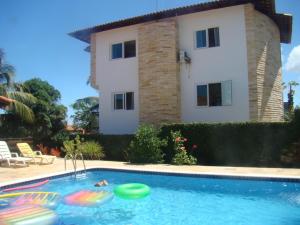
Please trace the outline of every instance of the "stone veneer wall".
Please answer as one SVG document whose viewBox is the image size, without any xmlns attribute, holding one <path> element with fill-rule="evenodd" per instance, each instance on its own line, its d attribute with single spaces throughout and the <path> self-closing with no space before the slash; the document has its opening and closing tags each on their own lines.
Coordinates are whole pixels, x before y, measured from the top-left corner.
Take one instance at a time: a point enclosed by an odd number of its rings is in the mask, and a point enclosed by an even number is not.
<svg viewBox="0 0 300 225">
<path fill-rule="evenodd" d="M 158 125 L 165 122 L 180 122 L 180 90 L 179 69 L 179 65 L 177 61 L 178 43 L 178 32 L 176 20 L 175 18 L 140 24 L 138 31 L 138 38 L 139 88 L 139 111 L 140 123 L 150 123 Z"/>
<path fill-rule="evenodd" d="M 247 49 L 248 67 L 249 97 L 250 119 L 252 121 L 265 121 L 274 122 L 283 120 L 283 110 L 282 87 L 281 57 L 280 40 L 280 36 L 279 29 L 275 23 L 267 16 L 255 10 L 253 4 L 246 4 L 244 8 L 245 12 L 246 36 L 247 40 Z"/>
<path fill-rule="evenodd" d="M 98 87 L 96 83 L 96 34 L 94 33 L 95 34 L 91 34 L 90 47 L 90 63 L 91 61 L 90 70 L 90 74 L 91 72 L 89 79 L 90 83 L 93 88 L 98 89 Z"/>
</svg>

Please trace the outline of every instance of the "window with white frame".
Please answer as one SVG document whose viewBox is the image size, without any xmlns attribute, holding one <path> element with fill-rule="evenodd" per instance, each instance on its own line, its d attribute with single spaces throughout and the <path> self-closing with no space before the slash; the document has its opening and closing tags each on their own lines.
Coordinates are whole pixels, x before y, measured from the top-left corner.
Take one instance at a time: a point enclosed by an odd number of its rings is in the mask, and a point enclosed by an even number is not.
<svg viewBox="0 0 300 225">
<path fill-rule="evenodd" d="M 111 59 L 128 58 L 137 56 L 136 55 L 136 42 L 135 40 L 131 40 L 126 42 L 116 43 L 111 45 Z"/>
<path fill-rule="evenodd" d="M 202 48 L 207 47 L 207 45 L 206 30 L 199 30 L 201 31 L 196 31 L 196 48 Z"/>
<path fill-rule="evenodd" d="M 196 43 L 195 44 L 196 48 L 216 47 L 220 46 L 219 28 L 217 27 L 213 28 L 210 28 L 197 31 L 196 30 L 195 37 L 196 35 L 195 39 Z"/>
<path fill-rule="evenodd" d="M 134 110 L 134 92 L 121 92 L 119 93 L 115 93 L 113 94 L 113 98 L 114 110 Z"/>
<path fill-rule="evenodd" d="M 113 44 L 111 47 L 111 58 L 114 59 L 122 58 L 123 56 L 123 44 L 121 43 L 115 43 L 117 44 Z"/>
<path fill-rule="evenodd" d="M 196 91 L 197 93 L 197 106 L 225 106 L 232 105 L 232 82 L 233 81 L 229 80 L 227 81 L 205 84 L 197 85 Z"/>
</svg>

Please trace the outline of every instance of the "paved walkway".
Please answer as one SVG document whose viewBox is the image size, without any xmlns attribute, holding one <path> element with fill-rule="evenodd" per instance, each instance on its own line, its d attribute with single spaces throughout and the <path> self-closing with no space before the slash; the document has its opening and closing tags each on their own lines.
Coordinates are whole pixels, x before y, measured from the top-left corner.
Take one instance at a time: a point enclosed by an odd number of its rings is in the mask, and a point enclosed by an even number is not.
<svg viewBox="0 0 300 225">
<path fill-rule="evenodd" d="M 285 177 L 296 178 L 300 179 L 300 169 L 267 168 L 241 167 L 228 167 L 206 166 L 177 166 L 162 164 L 133 165 L 124 162 L 106 161 L 86 161 L 87 168 L 93 168 L 97 167 L 104 168 L 129 169 L 132 170 L 155 171 L 186 173 L 208 174 L 225 175 L 250 176 L 275 177 Z M 32 164 L 28 167 L 18 167 L 16 168 L 0 167 L 0 186 L 13 183 L 20 181 L 37 178 L 44 177 L 51 175 L 65 172 L 64 167 L 64 159 L 57 159 L 53 165 L 32 165 Z M 70 160 L 67 165 L 67 169 L 72 170 L 72 165 Z M 82 168 L 81 164 L 82 163 L 78 162 L 80 168 Z"/>
</svg>

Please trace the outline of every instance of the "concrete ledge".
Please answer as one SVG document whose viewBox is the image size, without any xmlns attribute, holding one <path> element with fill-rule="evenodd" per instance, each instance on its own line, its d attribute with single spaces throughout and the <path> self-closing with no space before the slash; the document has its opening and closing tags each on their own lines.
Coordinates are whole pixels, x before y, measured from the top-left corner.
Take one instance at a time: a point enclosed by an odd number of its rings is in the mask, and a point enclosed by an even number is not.
<svg viewBox="0 0 300 225">
<path fill-rule="evenodd" d="M 300 180 L 300 169 L 270 168 L 242 167 L 228 167 L 206 166 L 177 166 L 165 164 L 157 164 L 135 165 L 129 164 L 125 162 L 103 161 L 86 161 L 87 169 L 111 169 L 135 171 L 148 172 L 160 172 L 192 175 L 225 176 L 234 177 L 255 178 L 296 179 Z M 4 186 L 27 181 L 41 179 L 52 176 L 63 175 L 63 174 L 73 172 L 70 160 L 67 165 L 68 171 L 64 170 L 64 159 L 59 159 L 52 165 L 30 165 L 29 167 L 21 168 L 12 168 L 0 167 L 0 186 Z M 78 171 L 83 170 L 82 166 L 78 167 Z M 79 166 L 80 162 L 78 162 Z"/>
</svg>

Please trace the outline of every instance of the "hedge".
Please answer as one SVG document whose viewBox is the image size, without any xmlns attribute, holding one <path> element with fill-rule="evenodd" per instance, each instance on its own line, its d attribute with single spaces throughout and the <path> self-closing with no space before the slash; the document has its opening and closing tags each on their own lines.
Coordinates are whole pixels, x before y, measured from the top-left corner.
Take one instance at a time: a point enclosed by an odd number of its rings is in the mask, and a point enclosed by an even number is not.
<svg viewBox="0 0 300 225">
<path fill-rule="evenodd" d="M 125 151 L 129 146 L 130 143 L 133 138 L 133 135 L 108 135 L 96 134 L 90 135 L 86 134 L 88 135 L 80 135 L 80 137 L 87 141 L 90 140 L 94 140 L 100 143 L 103 147 L 105 155 L 105 160 L 120 161 L 128 161 L 126 155 Z"/>
<path fill-rule="evenodd" d="M 248 123 L 217 123 L 213 124 L 203 123 L 181 124 L 171 124 L 162 126 L 161 137 L 168 139 L 168 146 L 163 149 L 166 162 L 169 163 L 174 154 L 173 147 L 170 136 L 171 131 L 180 130 L 184 137 L 188 139 L 186 144 L 188 149 L 192 149 L 192 145 L 197 145 L 197 149 L 192 154 L 197 158 L 198 163 L 206 165 L 241 166 L 275 166 L 273 167 L 283 166 L 280 160 L 283 148 L 287 147 L 294 141 L 300 138 L 300 110 L 295 112 L 295 118 L 292 122 L 268 123 L 246 122 Z"/>
<path fill-rule="evenodd" d="M 278 167 L 285 167 L 280 160 L 283 149 L 287 149 L 293 142 L 300 141 L 300 110 L 295 110 L 295 119 L 291 122 L 269 123 L 258 123 L 254 122 L 240 123 L 202 123 L 180 124 L 166 124 L 161 127 L 160 137 L 168 139 L 168 145 L 163 148 L 165 163 L 170 163 L 174 154 L 170 136 L 171 129 L 172 131 L 180 130 L 184 137 L 188 139 L 186 148 L 191 149 L 192 145 L 197 145 L 198 147 L 193 153 L 197 159 L 199 164 L 208 165 L 241 166 L 255 166 Z M 93 140 L 97 141 L 103 146 L 106 160 L 127 161 L 125 152 L 128 148 L 130 143 L 134 135 L 103 135 L 95 134 L 93 135 L 80 135 L 86 140 Z"/>
</svg>

